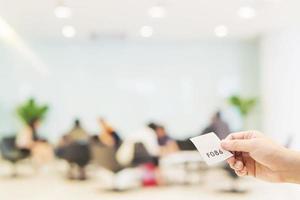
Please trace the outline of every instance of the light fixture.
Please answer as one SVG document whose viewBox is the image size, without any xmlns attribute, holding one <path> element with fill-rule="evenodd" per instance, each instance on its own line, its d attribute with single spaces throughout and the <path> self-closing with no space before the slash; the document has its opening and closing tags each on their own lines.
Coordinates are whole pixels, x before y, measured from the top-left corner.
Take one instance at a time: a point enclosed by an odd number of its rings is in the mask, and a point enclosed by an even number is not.
<svg viewBox="0 0 300 200">
<path fill-rule="evenodd" d="M 64 26 L 62 29 L 62 32 L 63 36 L 68 37 L 66 38 L 71 38 L 75 36 L 76 35 L 76 31 L 74 27 L 69 25 L 66 25 L 68 26 Z"/>
<path fill-rule="evenodd" d="M 159 5 L 157 5 L 152 7 L 148 10 L 148 12 L 149 16 L 153 18 L 161 18 L 165 17 L 166 13 L 166 11 L 164 7 Z"/>
<path fill-rule="evenodd" d="M 247 6 L 243 6 L 239 8 L 238 13 L 239 17 L 246 19 L 251 19 L 255 17 L 256 15 L 256 11 L 253 7 Z"/>
<path fill-rule="evenodd" d="M 63 5 L 59 5 L 54 9 L 54 13 L 57 18 L 70 18 L 72 16 L 72 12 L 70 8 L 67 6 Z"/>
<path fill-rule="evenodd" d="M 278 3 L 282 0 L 264 0 L 265 2 L 270 3 Z"/>
<path fill-rule="evenodd" d="M 214 30 L 216 36 L 219 37 L 226 37 L 228 34 L 228 28 L 224 25 L 218 25 L 220 26 L 216 26 Z"/>
<path fill-rule="evenodd" d="M 151 37 L 153 34 L 153 28 L 150 26 L 143 26 L 140 30 L 140 35 L 143 37 Z"/>
</svg>

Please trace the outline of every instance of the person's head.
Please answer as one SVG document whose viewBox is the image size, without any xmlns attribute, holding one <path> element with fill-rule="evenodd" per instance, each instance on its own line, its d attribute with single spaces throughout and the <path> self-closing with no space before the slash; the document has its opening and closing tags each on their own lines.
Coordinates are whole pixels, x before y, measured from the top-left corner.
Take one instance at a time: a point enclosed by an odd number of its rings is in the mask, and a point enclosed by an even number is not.
<svg viewBox="0 0 300 200">
<path fill-rule="evenodd" d="M 221 113 L 222 112 L 218 111 L 213 115 L 212 119 L 212 123 L 213 122 L 221 120 Z"/>
<path fill-rule="evenodd" d="M 161 138 L 167 135 L 164 127 L 160 125 L 159 124 L 156 128 L 156 133 L 158 138 Z"/>
<path fill-rule="evenodd" d="M 90 138 L 91 142 L 93 142 L 98 143 L 99 141 L 99 136 L 98 135 L 95 135 L 91 136 L 91 140 Z"/>
<path fill-rule="evenodd" d="M 76 118 L 74 121 L 74 127 L 81 127 L 81 123 L 79 119 L 80 118 Z"/>
<path fill-rule="evenodd" d="M 157 124 L 153 122 L 149 122 L 147 125 L 147 127 L 151 128 L 152 130 L 156 131 L 156 130 L 158 126 Z"/>
</svg>

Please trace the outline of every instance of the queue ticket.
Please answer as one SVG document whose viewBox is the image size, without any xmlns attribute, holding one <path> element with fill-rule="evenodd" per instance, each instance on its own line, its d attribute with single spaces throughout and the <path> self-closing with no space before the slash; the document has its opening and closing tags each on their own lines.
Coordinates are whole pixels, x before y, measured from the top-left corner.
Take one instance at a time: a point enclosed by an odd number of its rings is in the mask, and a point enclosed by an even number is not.
<svg viewBox="0 0 300 200">
<path fill-rule="evenodd" d="M 232 153 L 221 148 L 221 144 L 220 146 L 221 141 L 215 133 L 211 132 L 203 135 L 191 138 L 190 139 L 200 153 L 204 161 L 209 165 L 213 165 L 217 163 L 221 162 L 233 156 L 233 154 Z"/>
</svg>

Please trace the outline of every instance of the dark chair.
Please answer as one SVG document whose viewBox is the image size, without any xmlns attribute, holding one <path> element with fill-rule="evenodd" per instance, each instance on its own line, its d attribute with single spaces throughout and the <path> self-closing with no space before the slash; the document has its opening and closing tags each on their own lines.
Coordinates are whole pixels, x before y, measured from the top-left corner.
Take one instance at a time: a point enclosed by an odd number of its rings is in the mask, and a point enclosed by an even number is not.
<svg viewBox="0 0 300 200">
<path fill-rule="evenodd" d="M 84 143 L 74 142 L 72 143 L 67 145 L 56 149 L 56 156 L 67 161 L 67 162 L 78 165 L 78 166 L 82 167 L 86 166 L 89 162 L 91 158 L 90 152 L 89 145 L 88 143 Z"/>
<path fill-rule="evenodd" d="M 138 143 L 134 144 L 134 152 L 133 159 L 132 163 L 127 166 L 124 166 L 120 165 L 116 158 L 116 152 L 117 152 L 116 148 L 107 146 L 98 142 L 99 143 L 92 143 L 91 146 L 92 162 L 96 165 L 98 165 L 108 170 L 113 173 L 113 174 L 112 178 L 113 182 L 112 188 L 108 189 L 117 192 L 126 190 L 127 188 L 125 189 L 117 184 L 118 182 L 118 178 L 119 172 L 120 174 L 123 169 L 129 168 L 133 168 L 142 164 L 153 162 L 153 158 L 148 152 L 142 143 Z"/>
<path fill-rule="evenodd" d="M 69 178 L 74 179 L 85 180 L 86 178 L 85 168 L 89 163 L 91 159 L 91 156 L 89 144 L 84 142 L 74 142 L 72 143 L 67 145 L 56 149 L 56 156 L 67 161 L 69 163 L 70 167 L 69 174 Z M 80 167 L 79 168 L 79 177 L 75 178 L 72 174 L 72 169 L 76 166 Z"/>
<path fill-rule="evenodd" d="M 16 143 L 16 137 L 6 137 L 1 140 L 0 145 L 1 154 L 3 158 L 4 159 L 12 163 L 13 167 L 12 176 L 17 176 L 16 164 L 17 162 L 30 156 L 30 151 L 26 149 L 21 149 L 17 148 Z"/>
<path fill-rule="evenodd" d="M 154 163 L 156 166 L 158 163 L 157 158 L 154 157 L 150 155 L 150 154 L 147 150 L 143 143 L 139 142 L 138 142 L 134 144 L 134 154 L 132 164 L 131 163 L 132 167 L 140 166 L 139 165 L 147 163 Z"/>
<path fill-rule="evenodd" d="M 121 166 L 116 159 L 116 149 L 112 147 L 108 147 L 99 143 L 93 143 L 92 145 L 91 143 L 91 148 L 92 162 L 97 165 L 99 165 L 104 168 L 113 172 L 114 173 L 116 173 L 125 168 Z"/>
<path fill-rule="evenodd" d="M 94 163 L 103 167 L 115 173 L 125 168 L 125 167 L 126 166 L 121 166 L 118 162 L 116 158 L 116 152 L 117 150 L 115 148 L 106 146 L 100 143 L 96 144 L 96 143 L 92 144 L 91 145 L 91 149 L 92 159 Z M 147 163 L 152 163 L 156 161 L 155 158 L 150 155 L 144 145 L 145 144 L 139 143 L 135 143 L 134 146 L 134 152 L 133 159 L 130 165 L 126 167 L 134 167 Z"/>
<path fill-rule="evenodd" d="M 185 139 L 187 140 L 176 140 L 176 142 L 180 150 L 183 151 L 196 150 L 196 148 L 193 144 L 189 139 Z"/>
</svg>

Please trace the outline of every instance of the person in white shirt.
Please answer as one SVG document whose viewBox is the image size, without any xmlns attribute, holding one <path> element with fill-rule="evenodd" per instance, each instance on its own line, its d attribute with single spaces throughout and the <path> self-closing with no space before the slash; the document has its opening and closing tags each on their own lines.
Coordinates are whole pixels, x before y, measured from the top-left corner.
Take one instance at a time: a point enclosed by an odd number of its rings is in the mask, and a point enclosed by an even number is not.
<svg viewBox="0 0 300 200">
<path fill-rule="evenodd" d="M 126 138 L 125 138 L 123 143 L 119 149 L 117 153 L 117 160 L 123 165 L 129 165 L 134 159 L 134 154 L 137 152 L 134 152 L 134 148 L 135 144 L 140 143 L 142 143 L 149 155 L 155 159 L 159 158 L 160 148 L 157 139 L 155 131 L 157 125 L 154 123 L 148 123 L 147 126 L 131 134 Z"/>
</svg>

